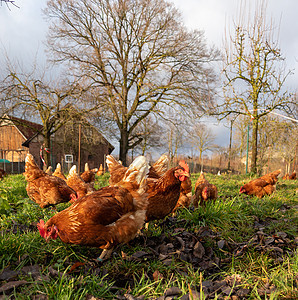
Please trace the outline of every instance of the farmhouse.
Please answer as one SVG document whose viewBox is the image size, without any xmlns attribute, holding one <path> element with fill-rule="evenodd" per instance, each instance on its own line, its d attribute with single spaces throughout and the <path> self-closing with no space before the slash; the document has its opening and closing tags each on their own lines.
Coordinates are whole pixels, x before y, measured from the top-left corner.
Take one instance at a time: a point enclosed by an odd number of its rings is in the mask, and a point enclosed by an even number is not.
<svg viewBox="0 0 298 300">
<path fill-rule="evenodd" d="M 104 166 L 105 156 L 111 153 L 114 148 L 104 137 L 98 130 L 84 119 L 71 121 L 59 129 L 51 138 L 51 146 L 48 150 L 50 153 L 52 167 L 54 168 L 58 162 L 62 164 L 63 171 L 66 171 L 74 164 L 80 163 L 80 170 L 84 170 L 84 165 L 87 161 L 91 168 L 99 167 L 101 163 Z M 20 173 L 24 172 L 25 158 L 28 152 L 32 154 L 35 160 L 42 169 L 43 166 L 43 159 L 41 150 L 43 146 L 43 137 L 41 133 L 43 126 L 39 124 L 22 119 L 7 115 L 5 115 L 1 118 L 0 125 L 0 167 L 11 173 Z"/>
<path fill-rule="evenodd" d="M 20 173 L 24 171 L 24 161 L 29 149 L 22 144 L 27 140 L 42 129 L 42 125 L 8 115 L 4 115 L 1 119 L 0 126 L 0 167 L 6 171 L 10 173 Z"/>
</svg>

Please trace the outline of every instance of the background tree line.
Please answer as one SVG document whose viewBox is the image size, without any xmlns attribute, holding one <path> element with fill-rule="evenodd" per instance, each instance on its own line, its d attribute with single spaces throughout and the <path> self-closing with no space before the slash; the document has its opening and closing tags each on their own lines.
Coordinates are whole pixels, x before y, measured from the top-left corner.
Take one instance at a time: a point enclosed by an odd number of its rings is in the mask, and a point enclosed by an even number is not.
<svg viewBox="0 0 298 300">
<path fill-rule="evenodd" d="M 170 2 L 153 0 L 99 0 L 67 1 L 50 0 L 44 13 L 49 19 L 49 30 L 47 44 L 52 63 L 63 67 L 64 73 L 60 73 L 57 80 L 49 80 L 48 71 L 41 72 L 39 67 L 25 72 L 10 62 L 8 54 L 6 67 L 0 89 L 2 112 L 24 113 L 29 111 L 44 127 L 43 134 L 47 148 L 51 136 L 65 123 L 79 115 L 84 115 L 106 135 L 119 141 L 119 158 L 126 166 L 128 154 L 143 154 L 151 148 L 167 151 L 173 157 L 177 156 L 180 148 L 193 147 L 202 167 L 202 156 L 206 151 L 223 152 L 214 143 L 214 136 L 200 120 L 202 116 L 215 115 L 220 119 L 231 118 L 230 145 L 227 151 L 228 163 L 227 168 L 231 168 L 231 161 L 237 156 L 242 157 L 246 148 L 247 125 L 252 119 L 249 149 L 252 173 L 262 169 L 268 153 L 287 151 L 278 146 L 282 133 L 273 138 L 275 132 L 291 132 L 298 125 L 282 120 L 268 121 L 271 111 L 278 109 L 295 118 L 297 107 L 294 95 L 285 90 L 284 83 L 290 73 L 282 64 L 283 58 L 274 34 L 274 26 L 265 22 L 266 1 L 262 2 L 252 23 L 240 15 L 231 34 L 226 36 L 226 43 L 222 50 L 207 47 L 203 31 L 188 30 L 183 23 L 180 12 Z M 222 78 L 216 74 L 216 63 L 222 61 Z M 296 148 L 295 141 L 287 139 L 288 149 Z M 232 132 L 236 139 L 232 140 Z"/>
</svg>

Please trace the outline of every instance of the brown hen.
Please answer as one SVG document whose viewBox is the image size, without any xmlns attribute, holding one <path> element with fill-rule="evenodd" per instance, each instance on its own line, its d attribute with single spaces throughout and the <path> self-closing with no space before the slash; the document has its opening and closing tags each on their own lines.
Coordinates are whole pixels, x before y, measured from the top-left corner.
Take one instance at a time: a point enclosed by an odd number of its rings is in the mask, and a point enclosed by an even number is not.
<svg viewBox="0 0 298 300">
<path fill-rule="evenodd" d="M 38 167 L 34 160 L 33 156 L 28 153 L 25 160 L 25 171 L 23 174 L 27 182 L 26 190 L 28 195 L 30 199 L 37 203 L 41 208 L 43 208 L 63 202 L 74 201 L 77 196 L 75 190 L 68 186 L 65 181 L 57 177 L 53 176 L 47 174 Z"/>
<path fill-rule="evenodd" d="M 72 166 L 67 177 L 66 184 L 76 191 L 78 198 L 80 198 L 95 191 L 94 187 L 88 183 L 87 183 L 77 174 L 76 169 L 76 165 Z"/>
<path fill-rule="evenodd" d="M 278 176 L 281 172 L 280 168 L 279 170 L 274 171 L 256 179 L 252 180 L 246 184 L 245 184 L 241 187 L 239 192 L 242 193 L 249 195 L 258 196 L 256 197 L 261 198 L 267 195 L 271 195 L 276 189 L 276 184 L 278 180 Z"/>
<path fill-rule="evenodd" d="M 170 169 L 163 175 L 159 178 L 147 178 L 147 182 L 148 204 L 146 215 L 146 222 L 154 220 L 162 219 L 171 213 L 176 205 L 180 195 L 181 183 L 188 179 L 190 177 L 189 168 L 185 161 L 180 161 L 178 166 Z"/>
<path fill-rule="evenodd" d="M 296 172 L 295 169 L 291 175 L 289 175 L 289 180 L 295 180 L 296 178 Z"/>
<path fill-rule="evenodd" d="M 218 195 L 217 187 L 213 184 L 209 183 L 207 179 L 205 178 L 204 173 L 201 173 L 195 185 L 195 193 L 193 197 L 193 204 L 196 209 L 199 205 L 204 206 L 208 200 L 213 200 L 213 201 L 217 199 Z"/>
<path fill-rule="evenodd" d="M 38 226 L 41 236 L 46 239 L 59 237 L 65 243 L 69 243 L 103 248 L 104 250 L 98 259 L 107 258 L 111 253 L 114 246 L 121 243 L 125 243 L 133 239 L 144 223 L 147 203 L 147 198 L 145 192 L 145 178 L 148 171 L 148 166 L 145 157 L 141 156 L 136 159 L 127 170 L 122 180 L 115 186 L 104 187 L 93 193 L 79 199 L 69 207 L 55 215 L 45 223 L 41 219 Z"/>
<path fill-rule="evenodd" d="M 97 176 L 99 176 L 103 175 L 105 171 L 101 163 L 100 166 L 97 172 L 96 173 Z"/>
<path fill-rule="evenodd" d="M 98 170 L 97 168 L 92 169 L 90 170 L 88 163 L 85 163 L 85 169 L 84 171 L 80 176 L 85 182 L 91 184 L 93 187 L 94 185 L 95 179 L 95 175 Z"/>
<path fill-rule="evenodd" d="M 171 213 L 176 205 L 180 195 L 180 191 L 181 183 L 190 177 L 188 165 L 183 161 L 180 162 L 178 167 L 173 168 L 167 171 L 168 159 L 168 155 L 163 155 L 150 167 L 147 180 L 148 207 L 146 214 L 146 222 L 153 220 L 162 219 Z M 106 160 L 110 173 L 109 185 L 113 185 L 120 181 L 127 169 L 111 155 L 108 155 Z"/>
<path fill-rule="evenodd" d="M 287 173 L 281 178 L 284 180 L 289 180 L 289 173 Z"/>
</svg>

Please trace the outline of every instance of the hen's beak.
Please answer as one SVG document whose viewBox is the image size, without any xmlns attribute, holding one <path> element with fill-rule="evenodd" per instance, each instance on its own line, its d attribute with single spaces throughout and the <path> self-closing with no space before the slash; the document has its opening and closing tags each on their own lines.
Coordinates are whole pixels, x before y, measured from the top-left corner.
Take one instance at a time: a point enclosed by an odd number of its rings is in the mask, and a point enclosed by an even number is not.
<svg viewBox="0 0 298 300">
<path fill-rule="evenodd" d="M 50 234 L 48 234 L 44 237 L 46 242 L 48 242 L 50 238 Z"/>
<path fill-rule="evenodd" d="M 185 175 L 183 176 L 190 177 L 190 173 L 186 171 L 182 174 Z"/>
</svg>

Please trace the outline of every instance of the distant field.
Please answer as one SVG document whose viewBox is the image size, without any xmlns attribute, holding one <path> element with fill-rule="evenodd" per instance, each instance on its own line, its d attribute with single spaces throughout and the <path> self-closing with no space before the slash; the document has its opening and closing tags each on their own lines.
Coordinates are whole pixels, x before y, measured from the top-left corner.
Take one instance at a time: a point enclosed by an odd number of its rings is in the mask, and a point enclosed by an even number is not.
<svg viewBox="0 0 298 300">
<path fill-rule="evenodd" d="M 297 211 L 298 206 L 297 181 L 292 181 L 279 179 L 276 192 L 271 196 L 260 199 L 239 194 L 240 186 L 251 178 L 238 175 L 225 175 L 219 176 L 206 174 L 206 178 L 218 187 L 219 197 L 215 203 L 208 203 L 206 207 L 182 209 L 175 215 L 158 222 L 150 222 L 148 230 L 143 229 L 140 235 L 128 244 L 118 246 L 109 260 L 99 264 L 96 259 L 101 253 L 100 249 L 63 244 L 59 239 L 47 243 L 39 234 L 36 225 L 40 219 L 47 220 L 57 212 L 51 208 L 42 209 L 28 198 L 25 188 L 26 184 L 23 175 L 9 175 L 0 182 L 0 300 L 5 295 L 4 299 L 234 299 L 298 299 L 298 262 L 297 247 L 298 241 L 297 226 L 298 222 Z M 96 189 L 108 184 L 109 174 L 96 178 Z M 58 204 L 57 211 L 63 210 L 69 204 Z M 193 187 L 199 174 L 192 174 Z"/>
</svg>

